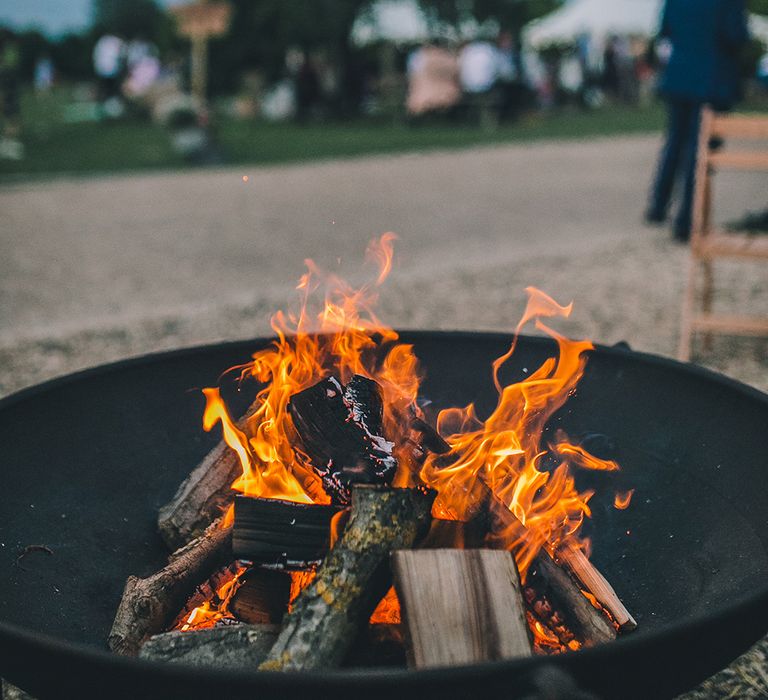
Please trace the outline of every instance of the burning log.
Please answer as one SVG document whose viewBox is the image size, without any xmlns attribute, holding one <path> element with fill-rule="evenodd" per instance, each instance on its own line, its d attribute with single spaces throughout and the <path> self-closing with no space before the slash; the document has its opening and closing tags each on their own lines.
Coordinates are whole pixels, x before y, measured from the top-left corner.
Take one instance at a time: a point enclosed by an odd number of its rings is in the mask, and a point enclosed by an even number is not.
<svg viewBox="0 0 768 700">
<path fill-rule="evenodd" d="M 547 598 L 552 598 L 563 612 L 570 627 L 585 647 L 614 640 L 617 636 L 616 630 L 603 613 L 594 607 L 584 595 L 577 584 L 568 572 L 558 565 L 545 550 L 541 550 L 532 564 L 528 577 L 534 587 L 543 591 Z"/>
<path fill-rule="evenodd" d="M 256 667 L 266 656 L 278 635 L 278 627 L 274 625 L 254 625 L 236 624 L 189 632 L 174 631 L 153 636 L 142 647 L 139 653 L 140 658 L 164 662 L 211 667 L 219 669 L 241 670 Z"/>
<path fill-rule="evenodd" d="M 171 555 L 167 567 L 147 578 L 129 577 L 108 639 L 109 648 L 117 653 L 125 655 L 136 655 L 142 643 L 151 636 L 164 630 L 183 607 L 198 585 L 216 569 L 227 564 L 231 557 L 231 529 L 222 529 L 217 520 L 197 539 Z"/>
<path fill-rule="evenodd" d="M 238 495 L 235 499 L 235 509 L 233 533 L 233 552 L 236 557 L 260 564 L 289 569 L 305 569 L 321 561 L 329 547 L 331 520 L 342 509 L 336 506 L 299 503 L 275 499 L 246 497 Z"/>
<path fill-rule="evenodd" d="M 288 671 L 335 667 L 341 663 L 354 640 L 359 626 L 365 623 L 389 584 L 388 556 L 392 550 L 410 547 L 428 523 L 434 495 L 418 489 L 395 489 L 358 485 L 353 488 L 351 516 L 342 536 L 331 550 L 318 570 L 316 578 L 302 592 L 285 618 L 282 631 L 260 670 Z"/>
<path fill-rule="evenodd" d="M 280 623 L 287 609 L 290 595 L 291 583 L 290 575 L 284 572 L 258 568 L 252 568 L 243 577 L 242 582 L 230 601 L 229 609 L 236 618 L 246 623 L 257 624 Z"/>
<path fill-rule="evenodd" d="M 551 556 L 542 548 L 534 560 L 533 565 L 542 571 L 544 577 L 552 587 L 556 596 L 566 610 L 570 611 L 587 645 L 610 640 L 616 637 L 615 631 L 605 616 L 590 603 L 572 577 L 552 560 Z M 568 561 L 576 561 L 588 582 L 575 574 L 586 590 L 593 595 L 617 623 L 621 631 L 626 632 L 636 628 L 636 623 L 618 598 L 610 585 L 582 553 L 580 557 L 573 557 Z M 498 498 L 487 485 L 483 484 L 487 501 L 486 506 L 492 519 L 496 520 L 495 530 L 501 531 L 513 525 L 520 527 L 520 523 L 516 517 Z M 617 613 L 626 621 L 623 626 L 610 607 L 603 602 L 593 591 L 590 584 L 595 585 L 592 581 L 603 581 L 603 587 L 600 591 L 604 598 L 611 601 Z M 566 550 L 559 550 L 557 558 Z"/>
<path fill-rule="evenodd" d="M 158 531 L 169 549 L 176 550 L 202 533 L 223 511 L 231 496 L 231 484 L 243 473 L 237 454 L 222 440 L 200 463 L 181 484 L 172 499 L 158 511 Z M 246 421 L 259 407 L 255 401 L 236 425 L 242 430 Z"/>
<path fill-rule="evenodd" d="M 410 665 L 419 668 L 465 664 L 530 656 L 532 651 L 517 568 L 511 553 L 498 550 L 481 550 L 434 549 L 428 550 L 393 552 L 392 562 L 395 585 L 402 607 L 408 643 L 408 657 Z"/>
<path fill-rule="evenodd" d="M 593 595 L 600 604 L 607 610 L 622 632 L 628 632 L 636 629 L 637 625 L 636 621 L 619 599 L 611 585 L 589 560 L 580 548 L 563 548 L 556 553 L 557 559 L 565 565 L 581 583 L 587 591 Z"/>
<path fill-rule="evenodd" d="M 394 444 L 383 437 L 383 402 L 381 389 L 375 381 L 355 374 L 345 387 L 334 377 L 329 377 L 291 397 L 289 411 L 305 452 L 322 481 L 324 489 L 336 504 L 348 504 L 351 484 L 381 484 L 390 482 L 398 465 L 392 453 Z"/>
</svg>

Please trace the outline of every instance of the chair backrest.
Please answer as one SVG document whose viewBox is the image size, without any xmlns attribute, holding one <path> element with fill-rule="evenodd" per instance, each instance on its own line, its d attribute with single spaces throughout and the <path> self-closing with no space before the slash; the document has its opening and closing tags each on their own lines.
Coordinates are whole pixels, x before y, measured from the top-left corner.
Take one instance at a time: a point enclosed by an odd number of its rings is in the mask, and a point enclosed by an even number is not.
<svg viewBox="0 0 768 700">
<path fill-rule="evenodd" d="M 714 151 L 710 150 L 710 140 L 716 138 L 740 142 L 747 141 L 761 141 L 768 142 L 768 116 L 745 114 L 717 114 L 707 106 L 702 112 L 698 149 L 695 190 L 692 220 L 692 245 L 709 231 L 709 209 L 711 202 L 709 177 L 712 171 L 722 170 L 741 171 L 768 171 L 768 145 L 754 149 L 747 149 L 742 145 L 733 149 L 729 148 L 727 141 L 724 148 Z"/>
</svg>

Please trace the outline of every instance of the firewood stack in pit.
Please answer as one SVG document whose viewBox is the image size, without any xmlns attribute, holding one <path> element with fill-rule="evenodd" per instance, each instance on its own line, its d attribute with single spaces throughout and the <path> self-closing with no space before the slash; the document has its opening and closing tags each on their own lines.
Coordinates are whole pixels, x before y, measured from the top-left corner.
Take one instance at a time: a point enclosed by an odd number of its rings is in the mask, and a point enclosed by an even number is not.
<svg viewBox="0 0 768 700">
<path fill-rule="evenodd" d="M 288 408 L 295 430 L 295 456 L 316 473 L 330 502 L 318 504 L 240 495 L 235 498 L 233 525 L 214 522 L 197 538 L 172 555 L 166 568 L 147 579 L 129 579 L 108 643 L 115 652 L 170 662 L 279 671 L 408 663 L 412 668 L 470 663 L 571 650 L 606 642 L 635 625 L 611 588 L 583 555 L 570 551 L 550 554 L 543 546 L 521 578 L 513 554 L 491 547 L 477 532 L 491 535 L 510 526 L 517 516 L 479 479 L 477 488 L 484 494 L 470 522 L 455 522 L 447 529 L 431 517 L 435 493 L 419 483 L 407 489 L 391 486 L 398 467 L 394 442 L 384 434 L 382 388 L 371 378 L 354 374 L 345 385 L 332 375 L 293 395 Z M 415 465 L 439 452 L 450 466 L 450 446 L 414 407 L 409 413 L 408 448 Z M 182 485 L 176 497 L 197 502 L 223 501 L 229 496 L 224 473 L 204 480 L 211 492 L 201 492 L 199 480 L 191 489 Z M 455 549 L 454 533 L 464 529 L 475 532 L 473 549 Z M 203 463 L 227 472 L 226 448 L 218 447 Z M 174 502 L 164 512 L 199 514 Z M 173 525 L 181 533 L 195 527 L 191 521 Z"/>
</svg>

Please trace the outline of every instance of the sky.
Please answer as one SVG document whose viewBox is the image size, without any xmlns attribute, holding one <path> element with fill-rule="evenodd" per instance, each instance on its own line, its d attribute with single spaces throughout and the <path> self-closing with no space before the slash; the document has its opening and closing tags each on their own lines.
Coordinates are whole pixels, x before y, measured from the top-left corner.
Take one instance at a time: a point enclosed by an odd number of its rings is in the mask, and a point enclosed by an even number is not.
<svg viewBox="0 0 768 700">
<path fill-rule="evenodd" d="M 10 26 L 16 29 L 36 28 L 50 35 L 60 35 L 65 33 L 81 31 L 88 26 L 91 16 L 91 0 L 0 0 L 0 25 Z M 177 4 L 179 0 L 161 0 L 160 4 L 165 5 Z"/>
</svg>

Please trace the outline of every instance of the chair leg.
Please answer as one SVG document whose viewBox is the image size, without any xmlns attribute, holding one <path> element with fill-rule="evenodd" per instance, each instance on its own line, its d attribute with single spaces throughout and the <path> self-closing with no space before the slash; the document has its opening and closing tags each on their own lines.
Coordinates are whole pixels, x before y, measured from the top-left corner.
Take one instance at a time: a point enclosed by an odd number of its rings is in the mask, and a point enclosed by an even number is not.
<svg viewBox="0 0 768 700">
<path fill-rule="evenodd" d="M 708 315 L 712 313 L 712 308 L 714 292 L 714 279 L 713 264 L 711 260 L 705 260 L 702 264 L 703 279 L 702 302 L 702 309 L 704 314 Z M 706 332 L 703 336 L 703 346 L 706 352 L 712 352 L 713 337 L 712 333 Z"/>
<path fill-rule="evenodd" d="M 696 272 L 697 262 L 692 252 L 688 257 L 687 266 L 686 283 L 683 300 L 678 351 L 678 359 L 682 361 L 690 361 L 692 341 L 692 320 L 695 306 L 696 284 Z"/>
</svg>

